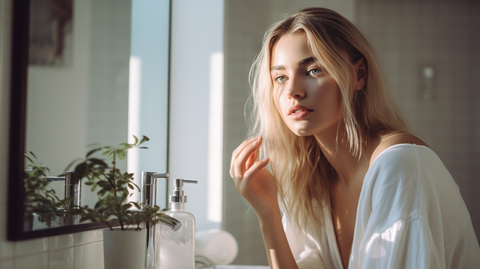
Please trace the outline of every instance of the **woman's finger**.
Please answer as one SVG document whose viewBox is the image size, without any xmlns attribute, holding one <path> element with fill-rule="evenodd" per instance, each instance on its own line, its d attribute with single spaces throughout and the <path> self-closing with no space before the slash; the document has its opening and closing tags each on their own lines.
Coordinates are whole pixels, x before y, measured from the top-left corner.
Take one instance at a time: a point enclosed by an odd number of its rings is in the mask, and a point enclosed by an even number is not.
<svg viewBox="0 0 480 269">
<path fill-rule="evenodd" d="M 258 137 L 253 137 L 253 138 L 243 141 L 232 153 L 231 163 L 230 168 L 231 166 L 230 173 L 230 174 L 233 179 L 234 175 L 232 174 L 233 170 L 232 170 L 235 161 L 241 153 L 245 148 L 247 146 L 250 144 L 255 142 Z"/>
<path fill-rule="evenodd" d="M 249 157 L 259 148 L 261 142 L 262 141 L 258 140 L 253 143 L 251 143 L 245 147 L 241 153 L 237 156 L 233 163 L 233 173 L 235 177 L 243 178 L 245 172 L 248 168 L 247 169 L 246 163 Z"/>
<path fill-rule="evenodd" d="M 244 177 L 243 184 L 247 185 L 251 184 L 252 179 L 253 179 L 258 172 L 262 169 L 267 166 L 269 162 L 269 158 L 267 158 L 256 162 L 251 166 L 249 170 L 245 172 Z"/>
<path fill-rule="evenodd" d="M 253 165 L 258 159 L 259 153 L 258 149 L 251 154 L 249 156 L 246 163 L 246 167 L 247 169 Z M 259 137 L 257 141 L 258 141 L 258 146 L 260 146 L 263 141 L 262 137 Z"/>
<path fill-rule="evenodd" d="M 251 154 L 250 155 L 247 160 L 245 165 L 246 169 L 247 169 L 253 165 L 257 159 L 258 158 L 257 154 L 258 156 L 258 150 L 255 151 Z"/>
<path fill-rule="evenodd" d="M 265 168 L 269 161 L 269 159 L 268 158 L 263 160 L 255 162 L 250 168 L 250 169 L 245 172 L 243 179 L 239 180 L 235 183 L 236 189 L 243 195 L 241 196 L 247 197 L 244 195 L 250 195 L 250 193 L 251 187 L 255 180 L 259 180 L 260 179 L 256 177 L 259 172 L 264 168 Z"/>
</svg>

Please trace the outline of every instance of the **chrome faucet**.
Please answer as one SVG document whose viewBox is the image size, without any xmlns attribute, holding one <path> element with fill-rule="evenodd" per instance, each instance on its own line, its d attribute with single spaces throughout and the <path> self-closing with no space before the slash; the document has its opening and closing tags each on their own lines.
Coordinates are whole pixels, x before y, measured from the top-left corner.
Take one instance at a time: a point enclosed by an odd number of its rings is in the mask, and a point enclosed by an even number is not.
<svg viewBox="0 0 480 269">
<path fill-rule="evenodd" d="M 70 202 L 67 210 L 71 210 L 78 209 L 81 205 L 81 179 L 78 180 L 78 182 L 74 182 L 74 171 L 67 171 L 64 176 L 58 176 L 60 177 L 52 176 L 48 176 L 45 178 L 51 182 L 54 181 L 65 181 L 65 189 L 64 198 L 70 198 Z M 63 225 L 71 225 L 79 223 L 80 216 L 76 215 L 71 216 L 65 216 L 63 219 Z"/>
<path fill-rule="evenodd" d="M 64 198 L 71 198 L 69 206 L 69 209 L 78 209 L 81 205 L 81 180 L 80 178 L 78 182 L 74 182 L 74 172 L 72 171 L 67 171 L 69 172 L 65 172 L 65 176 L 56 177 L 52 176 L 47 176 L 46 179 L 50 181 L 64 181 L 65 183 L 65 191 Z"/>
</svg>

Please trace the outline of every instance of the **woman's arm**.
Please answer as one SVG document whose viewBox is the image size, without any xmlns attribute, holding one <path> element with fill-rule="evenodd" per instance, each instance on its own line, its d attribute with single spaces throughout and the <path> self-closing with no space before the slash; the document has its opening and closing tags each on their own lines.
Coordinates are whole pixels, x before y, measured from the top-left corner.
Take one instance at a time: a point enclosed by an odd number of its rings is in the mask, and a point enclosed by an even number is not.
<svg viewBox="0 0 480 269">
<path fill-rule="evenodd" d="M 272 269 L 289 268 L 298 268 L 289 245 L 285 234 L 281 220 L 281 215 L 279 211 L 273 213 L 269 216 L 263 216 L 263 218 L 259 217 L 260 226 L 266 250 L 269 263 Z"/>
<path fill-rule="evenodd" d="M 258 157 L 257 153 L 262 141 L 262 137 L 256 137 L 245 141 L 232 153 L 230 174 L 235 183 L 236 188 L 239 192 L 249 203 L 255 211 L 258 216 L 269 263 L 272 269 L 293 269 L 298 268 L 288 243 L 283 227 L 277 197 L 277 188 L 275 179 L 266 167 L 270 159 L 257 161 Z"/>
</svg>

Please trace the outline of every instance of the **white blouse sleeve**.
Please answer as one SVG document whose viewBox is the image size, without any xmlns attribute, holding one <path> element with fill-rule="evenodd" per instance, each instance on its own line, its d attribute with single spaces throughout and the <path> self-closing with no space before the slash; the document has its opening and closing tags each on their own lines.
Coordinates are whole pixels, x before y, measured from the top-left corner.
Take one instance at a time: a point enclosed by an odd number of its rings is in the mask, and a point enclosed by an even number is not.
<svg viewBox="0 0 480 269">
<path fill-rule="evenodd" d="M 299 269 L 326 269 L 320 255 L 320 250 L 321 248 L 316 239 L 307 233 L 300 230 L 292 223 L 291 223 L 284 213 L 282 221 L 288 242 Z"/>
<path fill-rule="evenodd" d="M 432 233 L 425 221 L 418 219 L 398 220 L 384 231 L 368 235 L 366 239 L 359 250 L 357 260 L 353 268 L 388 269 L 412 268 L 423 269 L 437 268 L 441 269 L 446 267 L 443 261 L 443 249 L 439 250 L 435 244 Z"/>
<path fill-rule="evenodd" d="M 380 161 L 375 161 L 365 179 L 364 185 L 358 206 L 355 233 L 356 238 L 353 242 L 349 268 L 390 269 L 410 268 L 423 269 L 436 268 L 440 269 L 445 268 L 444 242 L 440 206 L 436 187 L 432 183 L 439 178 L 433 178 L 429 171 L 425 171 L 436 167 L 426 167 L 420 162 L 416 149 L 405 149 L 401 148 L 382 153 Z"/>
</svg>

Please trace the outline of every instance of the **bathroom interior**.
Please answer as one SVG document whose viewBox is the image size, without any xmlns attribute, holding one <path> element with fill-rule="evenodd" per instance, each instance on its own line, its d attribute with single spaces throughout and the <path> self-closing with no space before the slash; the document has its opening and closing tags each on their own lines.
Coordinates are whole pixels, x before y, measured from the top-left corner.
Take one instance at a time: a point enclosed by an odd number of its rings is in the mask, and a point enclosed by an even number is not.
<svg viewBox="0 0 480 269">
<path fill-rule="evenodd" d="M 440 157 L 454 177 L 469 210 L 478 241 L 480 233 L 480 118 L 480 48 L 480 2 L 467 0 L 391 0 L 241 0 L 72 0 L 71 30 L 64 38 L 65 45 L 62 60 L 53 63 L 40 60 L 28 64 L 25 115 L 26 121 L 12 114 L 10 97 L 13 92 L 12 72 L 12 8 L 14 0 L 0 0 L 0 167 L 0 269 L 7 269 L 88 269 L 104 269 L 102 228 L 84 228 L 80 225 L 48 228 L 40 225 L 33 229 L 21 231 L 17 240 L 10 240 L 7 212 L 21 205 L 9 203 L 9 197 L 17 194 L 8 191 L 13 181 L 10 164 L 11 152 L 16 148 L 31 151 L 55 173 L 60 174 L 70 161 L 85 155 L 89 144 L 115 145 L 133 139 L 132 135 L 149 137 L 146 150 L 131 151 L 121 167 L 136 175 L 144 171 L 169 172 L 171 181 L 159 181 L 157 201 L 162 208 L 166 207 L 173 179 L 180 178 L 198 180 L 198 184 L 183 187 L 188 198 L 186 209 L 196 217 L 196 231 L 219 229 L 227 231 L 236 239 L 238 249 L 232 265 L 266 266 L 267 260 L 256 215 L 236 190 L 228 173 L 231 153 L 247 136 L 248 131 L 245 116 L 245 104 L 250 95 L 248 73 L 253 60 L 260 48 L 264 33 L 272 23 L 304 7 L 319 6 L 335 10 L 353 22 L 363 32 L 374 48 L 394 93 L 415 131 Z M 19 120 L 15 125 L 26 130 L 24 138 L 11 139 L 10 118 Z M 95 204 L 95 193 L 82 191 L 81 204 Z M 52 188 L 62 194 L 63 182 L 52 182 Z M 140 194 L 136 191 L 131 199 L 139 199 Z"/>
</svg>

